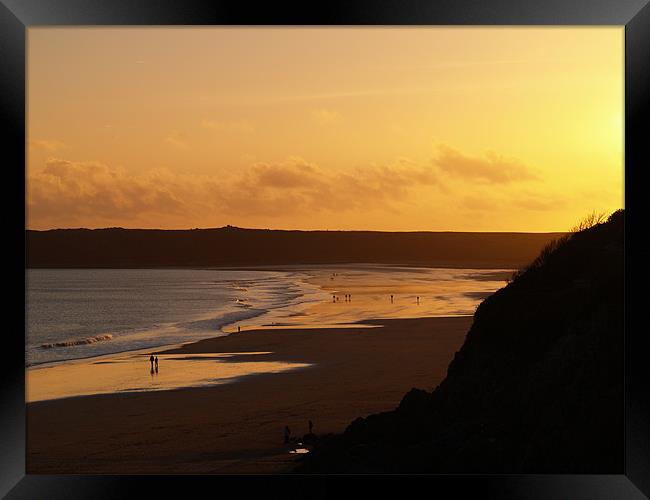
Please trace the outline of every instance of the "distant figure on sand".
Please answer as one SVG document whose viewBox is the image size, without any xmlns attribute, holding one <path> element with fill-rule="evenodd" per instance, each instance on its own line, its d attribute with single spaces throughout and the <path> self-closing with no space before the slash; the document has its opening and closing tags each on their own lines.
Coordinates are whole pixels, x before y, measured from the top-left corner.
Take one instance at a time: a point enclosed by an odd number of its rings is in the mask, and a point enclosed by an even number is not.
<svg viewBox="0 0 650 500">
<path fill-rule="evenodd" d="M 311 420 L 309 420 L 308 423 L 309 430 L 309 434 L 312 434 L 313 428 L 313 424 Z"/>
<path fill-rule="evenodd" d="M 153 354 L 152 354 L 149 359 L 151 364 L 151 370 L 153 373 L 154 367 L 154 358 Z"/>
<path fill-rule="evenodd" d="M 391 299 L 391 303 L 393 303 L 393 297 L 392 293 L 390 297 Z"/>
<path fill-rule="evenodd" d="M 238 333 L 240 333 L 241 329 L 242 328 L 238 325 L 237 329 L 238 327 Z"/>
<path fill-rule="evenodd" d="M 158 373 L 158 358 L 156 355 L 155 360 L 155 372 Z"/>
<path fill-rule="evenodd" d="M 420 300 L 419 296 L 416 297 L 417 303 L 418 305 L 420 301 Z"/>
<path fill-rule="evenodd" d="M 289 443 L 290 436 L 291 432 L 288 426 L 285 426 L 284 433 L 284 442 L 285 444 Z"/>
</svg>

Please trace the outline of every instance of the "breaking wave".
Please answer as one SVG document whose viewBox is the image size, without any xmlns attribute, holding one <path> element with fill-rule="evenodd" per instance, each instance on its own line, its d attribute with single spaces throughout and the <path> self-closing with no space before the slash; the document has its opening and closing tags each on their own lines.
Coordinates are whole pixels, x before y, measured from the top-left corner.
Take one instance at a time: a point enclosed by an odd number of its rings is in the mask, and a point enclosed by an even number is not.
<svg viewBox="0 0 650 500">
<path fill-rule="evenodd" d="M 268 315 L 270 323 L 285 312 L 289 314 L 312 302 L 322 300 L 320 288 L 306 281 L 303 273 L 260 271 L 218 270 L 30 270 L 26 358 L 28 366 L 190 342 L 228 334 L 224 329 L 231 326 L 236 330 L 239 323 L 246 322 L 246 328 L 267 321 L 256 318 Z M 86 309 L 89 302 L 96 306 L 95 315 L 89 316 Z M 51 309 L 55 309 L 60 312 L 53 319 Z"/>
<path fill-rule="evenodd" d="M 81 345 L 86 345 L 104 341 L 108 341 L 113 339 L 113 334 L 103 334 L 96 336 L 73 340 L 51 343 L 47 343 L 41 344 L 41 348 L 45 349 L 49 349 L 57 347 L 69 347 Z"/>
</svg>

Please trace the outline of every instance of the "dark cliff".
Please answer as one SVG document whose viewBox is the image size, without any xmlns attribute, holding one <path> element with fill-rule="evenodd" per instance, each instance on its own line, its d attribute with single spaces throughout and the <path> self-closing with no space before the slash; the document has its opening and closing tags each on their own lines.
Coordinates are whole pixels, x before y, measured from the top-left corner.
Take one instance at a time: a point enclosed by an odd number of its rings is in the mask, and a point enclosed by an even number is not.
<svg viewBox="0 0 650 500">
<path fill-rule="evenodd" d="M 322 436 L 316 448 L 296 470 L 304 473 L 327 472 L 356 473 L 374 472 L 419 473 L 611 473 L 623 471 L 623 261 L 624 214 L 623 210 L 613 213 L 608 221 L 571 235 L 542 253 L 538 259 L 506 286 L 482 302 L 475 312 L 473 324 L 462 347 L 449 366 L 446 379 L 431 393 L 414 389 L 405 396 L 396 410 L 355 420 L 341 436 Z"/>
</svg>

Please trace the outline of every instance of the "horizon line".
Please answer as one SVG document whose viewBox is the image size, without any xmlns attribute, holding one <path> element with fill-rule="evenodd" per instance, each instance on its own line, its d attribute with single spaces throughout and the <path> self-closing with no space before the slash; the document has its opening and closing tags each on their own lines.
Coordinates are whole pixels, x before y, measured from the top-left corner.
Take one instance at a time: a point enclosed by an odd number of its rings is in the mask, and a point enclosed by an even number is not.
<svg viewBox="0 0 650 500">
<path fill-rule="evenodd" d="M 255 231 L 309 232 L 350 232 L 397 233 L 506 233 L 539 234 L 569 233 L 571 230 L 527 231 L 505 230 L 483 230 L 479 231 L 461 230 L 383 230 L 361 229 L 297 229 L 267 228 L 244 227 L 231 225 L 216 227 L 194 228 L 129 228 L 118 226 L 112 226 L 95 228 L 81 227 L 65 227 L 42 229 L 34 229 L 26 227 L 25 231 L 45 232 L 50 231 L 92 231 L 113 230 L 136 231 L 207 231 L 214 230 L 231 229 Z"/>
</svg>

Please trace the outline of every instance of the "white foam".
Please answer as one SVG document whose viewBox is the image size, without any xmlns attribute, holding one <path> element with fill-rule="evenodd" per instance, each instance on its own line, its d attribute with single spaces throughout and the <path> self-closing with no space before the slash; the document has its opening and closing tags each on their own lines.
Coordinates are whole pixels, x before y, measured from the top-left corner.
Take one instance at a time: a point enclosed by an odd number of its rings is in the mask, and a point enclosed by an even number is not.
<svg viewBox="0 0 650 500">
<path fill-rule="evenodd" d="M 81 345 L 85 345 L 92 344 L 103 341 L 108 341 L 113 339 L 113 334 L 102 334 L 97 336 L 80 339 L 59 342 L 51 343 L 43 343 L 40 347 L 45 349 L 49 349 L 57 347 L 69 347 Z"/>
</svg>

